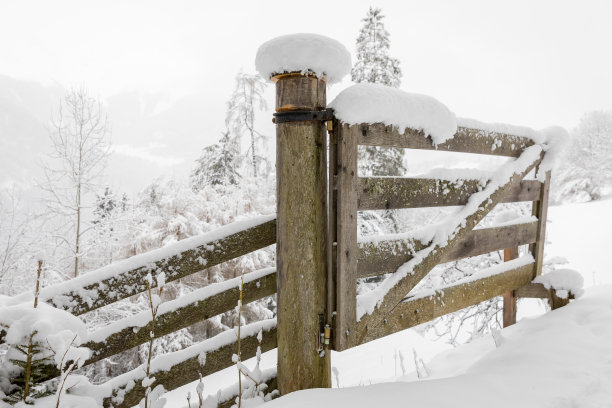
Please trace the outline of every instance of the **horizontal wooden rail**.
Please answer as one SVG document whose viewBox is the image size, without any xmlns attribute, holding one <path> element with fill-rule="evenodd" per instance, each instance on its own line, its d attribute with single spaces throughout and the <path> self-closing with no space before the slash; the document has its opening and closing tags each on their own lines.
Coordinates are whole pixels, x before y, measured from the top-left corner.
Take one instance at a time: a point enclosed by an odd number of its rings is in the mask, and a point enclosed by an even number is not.
<svg viewBox="0 0 612 408">
<path fill-rule="evenodd" d="M 213 284 L 195 291 L 175 300 L 162 303 L 159 308 L 154 333 L 156 339 L 235 308 L 239 295 L 240 278 L 235 278 L 230 280 Z M 150 311 L 146 310 L 135 315 L 117 321 L 90 334 L 90 341 L 82 345 L 92 350 L 92 355 L 83 365 L 88 365 L 150 341 L 151 323 Z M 276 293 L 276 272 L 274 267 L 244 275 L 245 279 L 243 290 L 243 305 Z M 54 378 L 60 374 L 55 365 L 49 365 L 44 370 L 45 374 L 43 380 Z"/>
<path fill-rule="evenodd" d="M 535 242 L 538 222 L 527 223 L 496 227 L 477 229 L 471 231 L 459 242 L 443 256 L 440 263 L 449 262 L 472 256 L 480 255 L 498 250 L 529 244 Z M 412 259 L 414 253 L 426 247 L 426 245 L 417 240 L 392 240 L 360 244 L 357 268 L 357 276 L 362 278 L 395 272 L 400 266 Z"/>
<path fill-rule="evenodd" d="M 375 332 L 367 336 L 366 342 L 421 324 L 503 294 L 505 292 L 514 290 L 529 284 L 535 271 L 535 264 L 534 262 L 497 274 L 477 279 L 472 279 L 465 283 L 459 283 L 433 291 L 424 291 L 424 294 L 418 294 L 398 304 L 394 310 L 387 316 L 383 324 L 375 328 Z"/>
<path fill-rule="evenodd" d="M 157 357 L 152 362 L 152 370 L 151 375 L 155 377 L 155 382 L 151 385 L 152 389 L 161 384 L 169 391 L 198 380 L 200 375 L 206 376 L 233 365 L 232 355 L 237 353 L 236 335 L 234 330 L 229 330 L 189 348 Z M 103 401 L 103 407 L 128 408 L 137 405 L 144 396 L 145 389 L 141 383 L 146 373 L 141 366 L 133 370 L 96 387 L 100 388 L 100 394 L 107 395 Z M 277 347 L 277 333 L 275 321 L 270 320 L 251 324 L 242 327 L 241 344 L 241 354 L 243 361 L 255 356 L 258 345 L 257 334 L 262 327 L 261 351 L 265 352 Z M 205 364 L 201 364 L 205 357 Z"/>
<path fill-rule="evenodd" d="M 546 289 L 543 284 L 539 283 L 529 283 L 529 284 L 517 289 L 515 292 L 515 297 L 526 298 L 543 298 L 545 299 L 550 297 L 550 289 Z"/>
<path fill-rule="evenodd" d="M 456 182 L 446 180 L 422 178 L 373 178 L 359 178 L 358 210 L 374 210 L 465 205 L 471 195 L 482 189 L 484 185 L 478 180 L 464 180 Z M 523 180 L 520 184 L 514 185 L 500 202 L 505 203 L 527 201 L 539 201 L 540 191 L 542 183 L 536 180 Z"/>
<path fill-rule="evenodd" d="M 68 311 L 75 315 L 80 315 L 145 291 L 147 289 L 145 276 L 150 272 L 154 275 L 162 271 L 166 273 L 166 281 L 170 282 L 268 246 L 276 242 L 276 220 L 269 217 L 259 217 L 255 219 L 233 223 L 206 234 L 180 241 L 170 248 L 163 248 L 130 258 L 89 273 L 80 277 L 41 290 L 41 299 L 55 307 Z"/>
<path fill-rule="evenodd" d="M 359 145 L 381 146 L 418 149 L 459 152 L 514 157 L 518 157 L 525 148 L 535 144 L 532 140 L 524 137 L 477 129 L 459 127 L 454 137 L 441 144 L 434 145 L 430 137 L 425 137 L 423 132 L 412 129 L 406 129 L 404 133 L 400 133 L 396 128 L 380 123 L 358 125 L 360 129 Z"/>
</svg>

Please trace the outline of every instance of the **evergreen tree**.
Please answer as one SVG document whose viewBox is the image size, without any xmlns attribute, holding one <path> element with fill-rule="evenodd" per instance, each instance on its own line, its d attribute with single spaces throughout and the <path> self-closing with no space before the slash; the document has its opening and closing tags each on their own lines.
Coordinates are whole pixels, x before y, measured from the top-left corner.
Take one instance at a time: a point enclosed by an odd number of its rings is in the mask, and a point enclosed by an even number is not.
<svg viewBox="0 0 612 408">
<path fill-rule="evenodd" d="M 204 148 L 200 157 L 196 160 L 197 164 L 192 173 L 190 178 L 192 189 L 197 192 L 209 185 L 236 185 L 241 177 L 237 171 L 239 150 L 236 141 L 230 139 L 229 135 L 229 131 L 226 131 L 218 143 L 212 145 Z"/>
<path fill-rule="evenodd" d="M 117 206 L 117 201 L 115 196 L 110 187 L 106 186 L 104 192 L 96 195 L 96 201 L 94 211 L 94 220 L 91 222 L 94 224 L 99 224 L 103 223 L 111 218 L 112 214 Z"/>
<path fill-rule="evenodd" d="M 235 89 L 228 104 L 228 110 L 226 118 L 226 125 L 231 134 L 230 139 L 236 140 L 238 146 L 242 146 L 242 141 L 245 134 L 248 138 L 248 148 L 245 155 L 250 163 L 252 175 L 256 177 L 260 174 L 263 166 L 268 164 L 266 159 L 261 153 L 265 148 L 267 137 L 259 132 L 255 128 L 255 113 L 256 109 L 263 110 L 267 108 L 263 93 L 266 83 L 259 75 L 246 74 L 241 72 L 236 77 Z"/>
<path fill-rule="evenodd" d="M 115 258 L 114 255 L 119 245 L 119 230 L 122 213 L 125 213 L 127 202 L 120 202 L 110 187 L 106 186 L 104 190 L 101 194 L 97 194 L 93 211 L 93 219 L 92 221 L 94 233 L 93 242 L 94 249 L 91 251 L 97 256 L 97 264 L 91 265 L 93 267 L 100 267 L 112 263 Z M 124 194 L 124 199 L 128 198 Z"/>
<path fill-rule="evenodd" d="M 389 34 L 382 21 L 384 17 L 380 9 L 370 7 L 367 16 L 362 20 L 364 24 L 357 39 L 357 60 L 351 72 L 351 77 L 354 82 L 376 83 L 394 87 L 399 87 L 402 75 L 398 60 L 390 57 L 388 53 L 390 45 Z M 367 175 L 382 176 L 401 176 L 405 170 L 403 163 L 403 150 L 398 148 L 390 148 L 369 146 L 360 148 L 359 153 L 360 164 L 359 171 Z"/>
<path fill-rule="evenodd" d="M 397 88 L 400 84 L 402 74 L 399 65 L 399 60 L 391 58 L 388 54 L 390 45 L 389 34 L 382 21 L 384 17 L 381 12 L 381 9 L 370 7 L 367 16 L 363 19 L 364 25 L 361 29 L 357 41 L 357 61 L 351 72 L 352 81 L 359 83 L 363 82 L 372 83 L 378 83 Z"/>
</svg>

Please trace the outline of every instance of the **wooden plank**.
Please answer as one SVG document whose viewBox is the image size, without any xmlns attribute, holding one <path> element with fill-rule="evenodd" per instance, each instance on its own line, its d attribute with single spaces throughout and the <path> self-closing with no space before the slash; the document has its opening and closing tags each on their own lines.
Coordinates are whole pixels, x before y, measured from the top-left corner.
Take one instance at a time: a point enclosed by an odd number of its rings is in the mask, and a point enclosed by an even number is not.
<svg viewBox="0 0 612 408">
<path fill-rule="evenodd" d="M 145 276 L 150 272 L 165 271 L 166 281 L 171 282 L 235 258 L 266 247 L 275 243 L 276 235 L 276 220 L 269 220 L 234 233 L 236 227 L 231 224 L 219 229 L 210 242 L 202 243 L 196 247 L 173 255 L 152 261 L 148 259 L 148 253 L 123 261 L 128 265 L 135 260 L 143 259 L 142 264 L 132 268 L 127 268 L 124 272 L 107 277 L 109 271 L 114 265 L 99 270 L 100 279 L 96 279 L 97 270 L 77 278 L 41 290 L 41 299 L 55 307 L 80 315 L 145 291 L 147 289 Z"/>
<path fill-rule="evenodd" d="M 352 344 L 359 344 L 365 341 L 380 337 L 383 324 L 388 315 L 417 284 L 425 277 L 430 270 L 442 261 L 445 255 L 453 249 L 502 199 L 507 193 L 511 186 L 523 179 L 542 159 L 542 153 L 536 160 L 532 161 L 522 157 L 517 159 L 525 164 L 522 170 L 513 174 L 505 184 L 491 189 L 491 193 L 485 197 L 484 194 L 480 194 L 480 199 L 475 210 L 462 221 L 448 238 L 444 246 L 432 243 L 418 264 L 412 266 L 411 272 L 405 275 L 397 281 L 395 285 L 386 292 L 383 299 L 378 302 L 375 310 L 370 314 L 365 314 L 357 324 L 357 335 L 353 337 Z M 526 157 L 531 158 L 533 150 L 524 153 Z M 483 191 L 489 193 L 488 187 Z"/>
<path fill-rule="evenodd" d="M 446 180 L 418 178 L 371 178 L 359 178 L 359 188 L 358 207 L 359 211 L 368 210 L 374 210 L 465 205 L 472 194 L 481 190 L 483 186 L 479 180 L 464 180 L 458 183 Z M 541 183 L 535 180 L 524 180 L 519 184 L 513 186 L 501 202 L 505 203 L 527 201 L 539 201 Z"/>
<path fill-rule="evenodd" d="M 357 167 L 358 155 L 357 145 L 359 134 L 359 128 L 355 126 L 342 125 L 337 127 L 337 176 L 337 257 L 336 262 L 337 266 L 336 285 L 336 316 L 334 332 L 334 342 L 335 350 L 341 351 L 349 347 L 349 335 L 354 328 L 356 320 L 356 285 L 357 259 L 359 252 L 357 241 L 357 201 L 358 171 Z"/>
<path fill-rule="evenodd" d="M 240 277 L 231 280 L 211 285 L 199 290 L 214 292 L 214 286 L 231 287 L 208 297 L 199 298 L 186 304 L 180 299 L 163 303 L 160 307 L 155 326 L 155 338 L 161 337 L 235 308 L 239 293 Z M 123 328 L 110 333 L 99 339 L 95 331 L 90 335 L 98 340 L 92 341 L 82 345 L 92 350 L 92 356 L 83 364 L 85 366 L 148 342 L 150 340 L 151 322 L 142 326 L 142 321 L 150 321 L 150 311 L 146 310 L 138 314 L 123 319 L 113 324 Z M 251 279 L 246 275 L 243 290 L 243 305 L 276 293 L 276 272 L 272 269 L 269 273 L 257 279 Z M 44 380 L 58 376 L 59 372 L 54 365 L 48 365 L 45 370 Z M 104 328 L 102 332 L 107 333 L 110 328 Z M 185 304 L 176 308 L 175 304 Z"/>
<path fill-rule="evenodd" d="M 512 325 L 516 323 L 517 303 L 517 299 L 514 289 L 503 293 L 503 326 L 504 328 Z M 516 246 L 504 250 L 504 263 L 512 260 L 518 258 L 519 254 L 519 249 L 518 246 Z"/>
<path fill-rule="evenodd" d="M 520 298 L 540 298 L 547 299 L 550 295 L 550 291 L 544 287 L 544 285 L 540 283 L 529 283 L 529 284 L 517 289 L 515 292 L 516 296 Z"/>
<path fill-rule="evenodd" d="M 460 184 L 446 180 L 418 178 L 379 177 L 359 178 L 358 210 L 372 210 L 427 207 L 464 205 L 471 194 L 480 190 L 485 185 L 478 180 L 466 180 Z"/>
<path fill-rule="evenodd" d="M 520 183 L 511 187 L 508 193 L 501 201 L 503 203 L 509 203 L 531 201 L 535 201 L 539 200 L 541 188 L 543 184 L 539 181 L 535 180 L 521 180 Z"/>
<path fill-rule="evenodd" d="M 468 257 L 475 256 L 515 246 L 525 245 L 535 242 L 538 222 L 527 223 L 496 227 L 477 229 L 471 231 L 453 248 L 446 253 L 442 259 L 441 263 L 454 261 Z M 417 240 L 389 240 L 372 243 L 361 243 L 360 248 L 357 269 L 357 276 L 361 278 L 395 272 L 401 265 L 409 261 L 417 251 L 421 250 L 427 246 Z"/>
<path fill-rule="evenodd" d="M 382 146 L 417 149 L 460 152 L 514 157 L 518 157 L 525 148 L 535 144 L 532 140 L 524 137 L 482 130 L 459 127 L 454 137 L 441 144 L 434 146 L 430 137 L 425 137 L 422 131 L 408 129 L 403 133 L 392 127 L 381 123 L 356 125 L 359 129 L 359 145 Z"/>
<path fill-rule="evenodd" d="M 338 230 L 337 219 L 337 200 L 336 187 L 338 164 L 337 166 L 338 152 L 338 128 L 339 124 L 336 119 L 328 123 L 329 146 L 328 169 L 328 266 L 327 289 L 327 319 L 326 323 L 331 325 L 331 327 L 335 327 L 336 294 L 337 258 L 337 234 Z"/>
<path fill-rule="evenodd" d="M 552 290 L 546 288 L 543 284 L 539 283 L 530 283 L 518 289 L 515 292 L 517 297 L 526 298 L 532 298 L 547 299 L 550 303 L 554 303 L 556 300 L 551 301 Z M 574 295 L 570 292 L 567 301 L 574 299 Z M 566 298 L 561 301 L 565 302 Z"/>
<path fill-rule="evenodd" d="M 199 379 L 200 373 L 205 376 L 234 365 L 232 361 L 232 355 L 237 352 L 237 342 L 234 340 L 206 353 L 206 360 L 204 365 L 200 364 L 201 359 L 199 354 L 184 359 L 185 350 L 174 352 L 155 358 L 152 363 L 152 367 L 158 365 L 164 366 L 164 370 L 155 371 L 151 374 L 156 378 L 151 387 L 152 389 L 161 383 L 168 392 Z M 112 396 L 106 396 L 103 401 L 103 407 L 126 408 L 136 406 L 143 399 L 145 390 L 141 382 L 144 377 L 144 372 L 141 366 L 127 373 L 112 379 L 108 382 L 99 386 L 103 396 L 110 385 L 112 392 Z M 255 356 L 258 347 L 257 334 L 243 336 L 241 340 L 241 354 L 243 361 Z M 275 348 L 277 343 L 277 330 L 275 326 L 270 329 L 262 331 L 261 351 L 265 352 Z M 195 346 L 205 348 L 207 342 L 212 345 L 219 341 L 220 336 L 227 337 L 228 332 L 224 332 Z"/>
<path fill-rule="evenodd" d="M 524 245 L 535 242 L 537 226 L 536 222 L 525 223 L 498 227 L 486 228 L 473 230 L 444 255 L 442 262 L 449 262 L 469 257 L 517 246 Z"/>
<path fill-rule="evenodd" d="M 535 244 L 531 244 L 529 248 L 536 261 L 536 269 L 534 277 L 541 275 L 544 255 L 544 249 L 546 238 L 546 228 L 550 183 L 551 173 L 549 170 L 545 177 L 545 181 L 540 192 L 540 198 L 538 201 L 534 201 L 532 205 L 532 214 L 538 218 L 538 228 L 536 240 Z"/>
<path fill-rule="evenodd" d="M 442 316 L 479 303 L 520 287 L 529 283 L 535 267 L 535 263 L 531 263 L 496 275 L 490 276 L 464 283 L 459 283 L 436 292 L 428 292 L 427 296 L 417 294 L 413 297 L 408 298 L 398 304 L 385 318 L 382 325 L 378 326 L 375 337 L 369 336 L 364 338 L 360 344 L 416 326 Z"/>
<path fill-rule="evenodd" d="M 465 205 L 472 194 L 481 190 L 484 185 L 478 180 L 463 180 L 459 182 L 438 179 L 412 178 L 371 177 L 371 178 L 359 178 L 359 188 L 358 207 L 360 211 L 369 210 L 453 206 Z M 541 182 L 534 180 L 524 180 L 511 189 L 501 202 L 505 203 L 527 201 L 539 201 Z"/>
<path fill-rule="evenodd" d="M 325 318 L 327 301 L 326 291 L 327 277 L 327 136 L 325 123 L 319 121 L 277 123 L 276 130 L 277 242 L 276 251 L 277 270 L 278 368 L 278 389 L 283 395 L 302 389 L 331 387 L 331 370 L 330 353 L 321 357 L 318 352 L 319 338 L 319 316 Z M 292 76 L 281 76 L 276 83 L 277 99 L 277 111 L 298 109 L 315 110 L 326 106 L 325 78 L 296 74 Z"/>
</svg>

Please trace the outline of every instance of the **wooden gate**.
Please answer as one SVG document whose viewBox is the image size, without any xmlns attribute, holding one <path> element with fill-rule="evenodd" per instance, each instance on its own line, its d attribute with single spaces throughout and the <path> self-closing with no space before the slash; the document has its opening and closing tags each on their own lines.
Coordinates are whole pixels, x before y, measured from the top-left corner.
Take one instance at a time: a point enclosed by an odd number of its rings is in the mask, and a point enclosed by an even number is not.
<svg viewBox="0 0 612 408">
<path fill-rule="evenodd" d="M 332 258 L 331 266 L 335 284 L 335 327 L 334 346 L 336 350 L 343 350 L 424 322 L 528 285 L 534 277 L 541 273 L 550 177 L 549 172 L 544 183 L 534 180 L 523 180 L 526 175 L 539 165 L 545 154 L 529 138 L 476 129 L 460 128 L 454 138 L 436 146 L 422 132 L 408 129 L 403 133 L 383 124 L 359 124 L 350 126 L 334 119 L 330 140 L 330 235 Z M 490 181 L 483 189 L 478 180 L 467 180 L 457 183 L 441 179 L 376 177 L 358 177 L 358 145 L 422 149 L 516 157 L 504 176 L 504 182 Z M 409 238 L 359 244 L 357 233 L 357 211 L 464 205 L 463 214 L 444 237 L 437 236 L 426 242 Z M 408 296 L 411 290 L 438 264 L 517 246 L 529 243 L 532 256 L 511 262 L 481 278 L 458 283 L 441 291 Z M 499 202 L 533 201 L 533 213 L 539 221 L 502 227 L 473 229 Z M 372 299 L 358 299 L 356 292 L 357 279 L 393 273 L 382 286 L 376 305 L 359 305 L 359 301 L 372 303 Z"/>
</svg>

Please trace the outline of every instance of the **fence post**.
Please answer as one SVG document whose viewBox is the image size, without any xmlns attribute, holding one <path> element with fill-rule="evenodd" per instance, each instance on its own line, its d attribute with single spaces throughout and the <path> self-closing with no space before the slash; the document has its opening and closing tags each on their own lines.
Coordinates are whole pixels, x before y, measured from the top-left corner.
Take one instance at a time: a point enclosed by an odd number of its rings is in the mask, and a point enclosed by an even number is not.
<svg viewBox="0 0 612 408">
<path fill-rule="evenodd" d="M 516 291 L 512 290 L 504 293 L 503 296 L 503 326 L 504 328 L 512 325 L 516 323 L 517 304 L 517 300 Z M 504 263 L 512 260 L 518 258 L 519 254 L 519 247 L 512 247 L 504 250 Z"/>
<path fill-rule="evenodd" d="M 546 238 L 546 231 L 547 215 L 549 194 L 551 175 L 551 171 L 546 172 L 545 180 L 541 188 L 539 200 L 532 203 L 532 214 L 538 218 L 538 228 L 536 238 L 536 242 L 530 245 L 529 248 L 530 252 L 535 259 L 536 265 L 535 277 L 541 275 L 543 265 L 544 249 Z"/>
<path fill-rule="evenodd" d="M 327 237 L 326 233 L 327 217 L 326 194 L 327 185 L 326 168 L 326 131 L 325 122 L 317 121 L 277 122 L 276 131 L 277 228 L 277 300 L 278 338 L 278 388 L 282 395 L 298 390 L 331 386 L 330 353 L 318 353 L 318 345 L 320 323 L 325 321 L 326 309 Z M 276 112 L 321 110 L 326 107 L 326 79 L 300 73 L 278 74 L 271 79 L 276 82 Z"/>
</svg>

